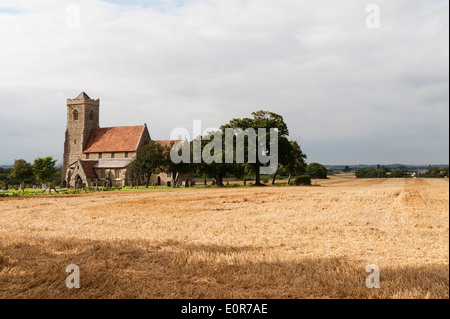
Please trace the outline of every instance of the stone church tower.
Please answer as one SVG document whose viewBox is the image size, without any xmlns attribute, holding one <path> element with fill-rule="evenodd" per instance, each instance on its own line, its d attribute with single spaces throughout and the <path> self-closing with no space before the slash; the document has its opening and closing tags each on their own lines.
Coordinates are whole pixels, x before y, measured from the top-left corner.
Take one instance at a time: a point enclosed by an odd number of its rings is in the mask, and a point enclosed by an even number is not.
<svg viewBox="0 0 450 319">
<path fill-rule="evenodd" d="M 67 167 L 82 157 L 84 147 L 93 129 L 99 128 L 99 99 L 93 100 L 84 92 L 83 92 L 74 99 L 67 99 L 67 127 L 65 137 L 63 163 L 63 170 L 62 172 L 63 180 L 66 175 Z"/>
</svg>

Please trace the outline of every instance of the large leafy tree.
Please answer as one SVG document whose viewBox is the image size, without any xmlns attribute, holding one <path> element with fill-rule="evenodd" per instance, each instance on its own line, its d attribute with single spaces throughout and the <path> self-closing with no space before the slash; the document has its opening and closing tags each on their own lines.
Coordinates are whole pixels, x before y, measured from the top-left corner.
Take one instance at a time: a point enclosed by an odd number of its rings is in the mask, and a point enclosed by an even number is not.
<svg viewBox="0 0 450 319">
<path fill-rule="evenodd" d="M 54 159 L 50 156 L 48 157 L 35 159 L 33 164 L 32 166 L 34 174 L 37 180 L 41 182 L 41 184 L 47 182 L 49 183 L 49 191 L 51 194 L 51 183 L 53 180 L 57 171 L 56 164 L 57 160 L 52 160 Z"/>
<path fill-rule="evenodd" d="M 23 191 L 24 191 L 25 181 L 27 180 L 31 180 L 33 177 L 33 172 L 32 165 L 24 160 L 22 159 L 17 159 L 19 160 L 15 160 L 15 163 L 11 170 L 11 172 L 9 176 L 10 178 L 18 180 L 20 182 L 20 186 Z"/>
<path fill-rule="evenodd" d="M 135 160 L 131 164 L 131 171 L 136 174 L 144 175 L 146 188 L 148 188 L 150 179 L 152 174 L 158 174 L 162 168 L 165 163 L 164 159 L 165 151 L 164 146 L 151 140 L 149 144 L 141 148 L 137 154 Z"/>
<path fill-rule="evenodd" d="M 221 129 L 232 128 L 236 130 L 244 130 L 252 128 L 258 134 L 258 128 L 266 128 L 265 140 L 258 140 L 259 144 L 256 145 L 258 153 L 263 151 L 265 145 L 269 145 L 270 141 L 270 128 L 277 129 L 278 137 L 285 137 L 290 133 L 287 126 L 282 116 L 272 112 L 260 110 L 252 113 L 253 118 L 232 119 L 228 124 L 222 126 Z M 247 136 L 245 139 L 245 165 L 248 171 L 255 174 L 255 185 L 262 185 L 260 178 L 260 166 L 267 166 L 259 160 L 259 156 L 256 156 L 256 163 L 249 163 L 248 158 L 248 150 L 249 144 Z"/>
</svg>

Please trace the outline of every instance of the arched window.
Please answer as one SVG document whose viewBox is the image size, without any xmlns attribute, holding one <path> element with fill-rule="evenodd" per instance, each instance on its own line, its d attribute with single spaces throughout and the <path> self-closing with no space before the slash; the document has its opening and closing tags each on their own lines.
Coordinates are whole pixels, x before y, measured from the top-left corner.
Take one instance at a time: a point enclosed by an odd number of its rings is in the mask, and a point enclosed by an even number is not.
<svg viewBox="0 0 450 319">
<path fill-rule="evenodd" d="M 90 120 L 94 120 L 94 112 L 95 111 L 91 110 L 90 115 Z"/>
<path fill-rule="evenodd" d="M 79 111 L 75 110 L 73 112 L 73 119 L 74 121 L 78 120 L 78 112 Z"/>
</svg>

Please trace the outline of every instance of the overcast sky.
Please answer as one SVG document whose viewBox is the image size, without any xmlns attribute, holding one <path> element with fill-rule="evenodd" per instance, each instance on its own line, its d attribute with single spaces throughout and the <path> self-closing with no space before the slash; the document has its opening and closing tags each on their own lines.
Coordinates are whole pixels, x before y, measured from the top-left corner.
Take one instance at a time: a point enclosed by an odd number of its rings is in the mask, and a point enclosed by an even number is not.
<svg viewBox="0 0 450 319">
<path fill-rule="evenodd" d="M 387 164 L 394 163 L 417 164 L 449 163 L 449 1 L 413 0 L 349 1 L 249 0 L 123 1 L 0 0 L 0 165 L 9 164 L 20 158 L 30 161 L 39 156 L 51 155 L 61 161 L 66 127 L 66 99 L 75 97 L 82 91 L 100 100 L 100 125 L 104 127 L 148 124 L 152 139 L 168 139 L 172 129 L 182 126 L 191 130 L 193 120 L 201 120 L 204 128 L 218 126 L 238 117 L 248 117 L 255 110 L 269 110 L 283 116 L 290 130 L 290 138 L 298 140 L 309 161 L 327 164 Z M 373 9 L 365 12 L 369 4 L 377 4 L 380 11 L 378 29 Z"/>
</svg>

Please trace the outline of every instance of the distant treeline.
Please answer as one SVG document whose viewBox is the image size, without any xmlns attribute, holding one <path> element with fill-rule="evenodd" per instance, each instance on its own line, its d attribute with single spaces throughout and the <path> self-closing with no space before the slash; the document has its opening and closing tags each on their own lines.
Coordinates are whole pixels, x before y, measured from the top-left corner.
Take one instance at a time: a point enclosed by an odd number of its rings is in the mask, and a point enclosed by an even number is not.
<svg viewBox="0 0 450 319">
<path fill-rule="evenodd" d="M 392 169 L 382 166 L 375 168 L 369 168 L 357 169 L 355 172 L 355 176 L 358 178 L 386 178 L 390 177 L 394 178 L 409 177 L 416 177 L 439 178 L 449 177 L 449 167 L 436 167 L 431 165 L 424 169 L 416 170 L 396 168 L 398 169 Z"/>
</svg>

